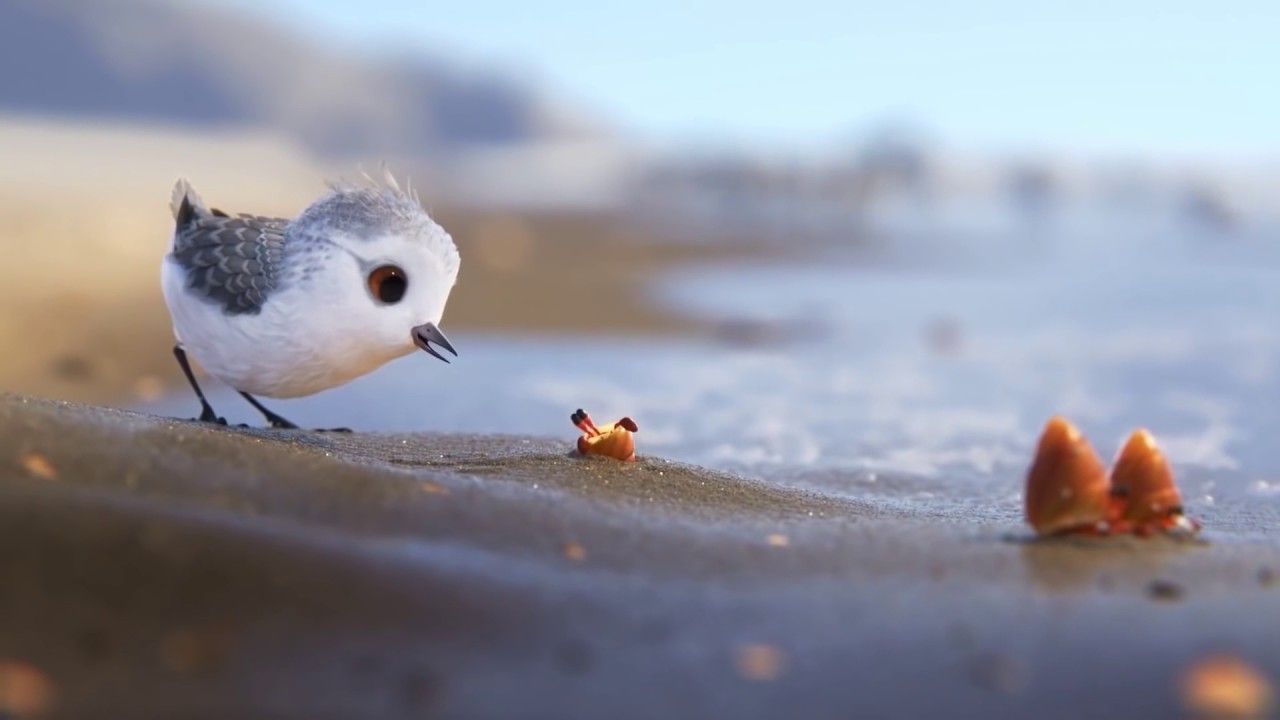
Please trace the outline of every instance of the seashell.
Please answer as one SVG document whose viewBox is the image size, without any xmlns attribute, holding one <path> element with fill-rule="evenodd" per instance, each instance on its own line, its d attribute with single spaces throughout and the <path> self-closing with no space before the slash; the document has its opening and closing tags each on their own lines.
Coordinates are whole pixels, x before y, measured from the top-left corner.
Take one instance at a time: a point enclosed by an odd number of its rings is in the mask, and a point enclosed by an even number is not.
<svg viewBox="0 0 1280 720">
<path fill-rule="evenodd" d="M 1075 532 L 1104 533 L 1109 531 L 1110 521 L 1115 513 L 1105 466 L 1083 435 L 1066 419 L 1057 416 L 1050 419 L 1042 433 L 1034 460 L 1028 472 L 1025 497 L 1026 520 L 1040 535 L 1049 535 Z"/>
<path fill-rule="evenodd" d="M 1132 433 L 1116 460 L 1111 473 L 1111 491 L 1120 510 L 1119 521 L 1140 533 L 1152 530 L 1178 530 L 1195 525 L 1189 521 L 1184 521 L 1181 495 L 1175 483 L 1172 469 L 1150 432 L 1144 429 L 1138 429 Z"/>
</svg>

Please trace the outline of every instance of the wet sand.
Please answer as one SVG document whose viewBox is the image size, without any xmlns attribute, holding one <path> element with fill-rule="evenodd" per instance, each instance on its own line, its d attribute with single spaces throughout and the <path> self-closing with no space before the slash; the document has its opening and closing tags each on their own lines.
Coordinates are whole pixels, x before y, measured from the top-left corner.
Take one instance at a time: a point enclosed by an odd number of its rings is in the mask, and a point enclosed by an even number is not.
<svg viewBox="0 0 1280 720">
<path fill-rule="evenodd" d="M 0 660 L 21 661 L 48 675 L 57 717 L 780 717 L 908 716 L 1169 717 L 1180 714 L 1179 677 L 1193 662 L 1216 650 L 1238 654 L 1275 679 L 1280 671 L 1275 615 L 1280 606 L 1280 550 L 1273 543 L 1214 538 L 1192 544 L 1137 540 L 1032 542 L 1020 525 L 917 516 L 890 503 L 837 498 L 649 458 L 632 465 L 572 457 L 566 440 L 502 436 L 322 434 L 214 427 L 105 409 L 8 396 L 0 405 Z"/>
</svg>

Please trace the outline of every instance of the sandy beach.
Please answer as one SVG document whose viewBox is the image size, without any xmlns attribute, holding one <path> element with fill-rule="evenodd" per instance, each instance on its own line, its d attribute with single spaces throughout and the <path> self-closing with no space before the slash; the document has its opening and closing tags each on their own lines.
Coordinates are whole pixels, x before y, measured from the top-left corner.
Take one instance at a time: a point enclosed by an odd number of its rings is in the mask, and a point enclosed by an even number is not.
<svg viewBox="0 0 1280 720">
<path fill-rule="evenodd" d="M 959 718 L 1280 719 L 1280 153 L 1273 91 L 1280 7 L 985 4 L 700 3 L 462 3 L 199 0 L 0 0 L 0 479 L 0 720 L 496 718 L 519 720 Z"/>
<path fill-rule="evenodd" d="M 9 396 L 0 405 L 0 510 L 6 580 L 0 587 L 0 657 L 19 657 L 48 674 L 60 717 L 381 716 L 517 715 L 527 717 L 779 716 L 1172 717 L 1184 712 L 1180 678 L 1198 659 L 1224 648 L 1266 669 L 1280 663 L 1271 621 L 1279 598 L 1280 552 L 1271 544 L 1214 539 L 1190 544 L 1157 540 L 1033 541 L 1019 522 L 971 524 L 643 457 L 636 465 L 573 458 L 567 441 L 509 436 L 313 434 L 208 427 L 116 411 Z"/>
<path fill-rule="evenodd" d="M 325 170 L 269 140 L 32 127 L 0 136 L 13 147 L 42 148 L 49 165 L 40 175 L 0 177 L 1 232 L 32 261 L 4 266 L 2 342 L 24 348 L 0 360 L 0 408 L 0 702 L 20 688 L 51 717 L 659 717 L 1170 717 L 1191 714 L 1188 673 L 1219 656 L 1245 665 L 1270 689 L 1280 668 L 1273 619 L 1280 596 L 1272 452 L 1247 429 L 1270 427 L 1258 390 L 1277 347 L 1254 308 L 1271 277 L 1245 261 L 1212 275 L 1173 266 L 1136 297 L 1126 278 L 1091 272 L 1093 301 L 1072 314 L 1048 311 L 1076 292 L 1073 274 L 984 279 L 769 263 L 755 246 L 681 244 L 602 215 L 440 210 L 466 262 L 444 323 L 468 360 L 444 369 L 414 357 L 343 389 L 284 406 L 290 417 L 385 429 L 434 427 L 464 432 L 323 434 L 228 428 L 33 397 L 37 395 L 127 405 L 185 418 L 192 406 L 170 357 L 170 329 L 153 275 L 170 223 L 162 200 L 176 168 L 155 160 L 190 142 L 214 143 L 204 157 L 276 152 L 280 174 L 247 186 L 209 166 L 183 169 L 217 205 L 290 215 L 307 202 Z M 1020 478 L 1042 417 L 1065 408 L 1082 414 L 1104 443 L 1144 421 L 1168 438 L 1191 510 L 1209 526 L 1201 540 L 1035 540 L 1020 518 Z M 641 418 L 641 461 L 631 465 L 573 457 L 567 411 L 579 402 Z M 143 168 L 124 187 L 71 168 L 87 151 L 125 153 Z M 214 405 L 244 419 L 233 391 L 212 384 Z M 1157 382 L 1170 361 L 1200 385 Z M 59 270 L 52 283 L 31 266 Z"/>
</svg>

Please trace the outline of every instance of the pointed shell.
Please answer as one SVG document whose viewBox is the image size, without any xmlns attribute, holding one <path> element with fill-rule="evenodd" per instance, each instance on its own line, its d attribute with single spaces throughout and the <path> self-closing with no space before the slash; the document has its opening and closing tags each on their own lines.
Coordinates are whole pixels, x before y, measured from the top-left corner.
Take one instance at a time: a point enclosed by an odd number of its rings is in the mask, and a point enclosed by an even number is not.
<svg viewBox="0 0 1280 720">
<path fill-rule="evenodd" d="M 1123 502 L 1123 519 L 1136 525 L 1144 525 L 1182 513 L 1182 502 L 1180 493 L 1175 484 L 1170 465 L 1151 434 L 1144 429 L 1138 429 L 1131 435 L 1117 459 L 1112 471 L 1111 480 L 1113 494 Z"/>
<path fill-rule="evenodd" d="M 1110 496 L 1107 472 L 1100 458 L 1080 432 L 1064 418 L 1054 417 L 1048 422 L 1041 437 L 1035 458 L 1028 472 L 1026 491 L 1026 518 L 1038 534 L 1044 535 L 1095 528 L 1109 519 Z"/>
</svg>

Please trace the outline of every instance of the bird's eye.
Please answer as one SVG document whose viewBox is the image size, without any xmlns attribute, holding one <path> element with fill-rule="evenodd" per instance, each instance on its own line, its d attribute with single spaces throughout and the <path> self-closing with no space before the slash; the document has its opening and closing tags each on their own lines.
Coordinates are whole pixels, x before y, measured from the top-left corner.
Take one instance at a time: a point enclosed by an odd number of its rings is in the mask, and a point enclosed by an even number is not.
<svg viewBox="0 0 1280 720">
<path fill-rule="evenodd" d="M 379 301 L 386 304 L 393 304 L 399 302 L 403 297 L 407 289 L 407 277 L 402 269 L 393 265 L 385 265 L 377 268 L 368 275 L 368 284 L 371 294 Z"/>
</svg>

